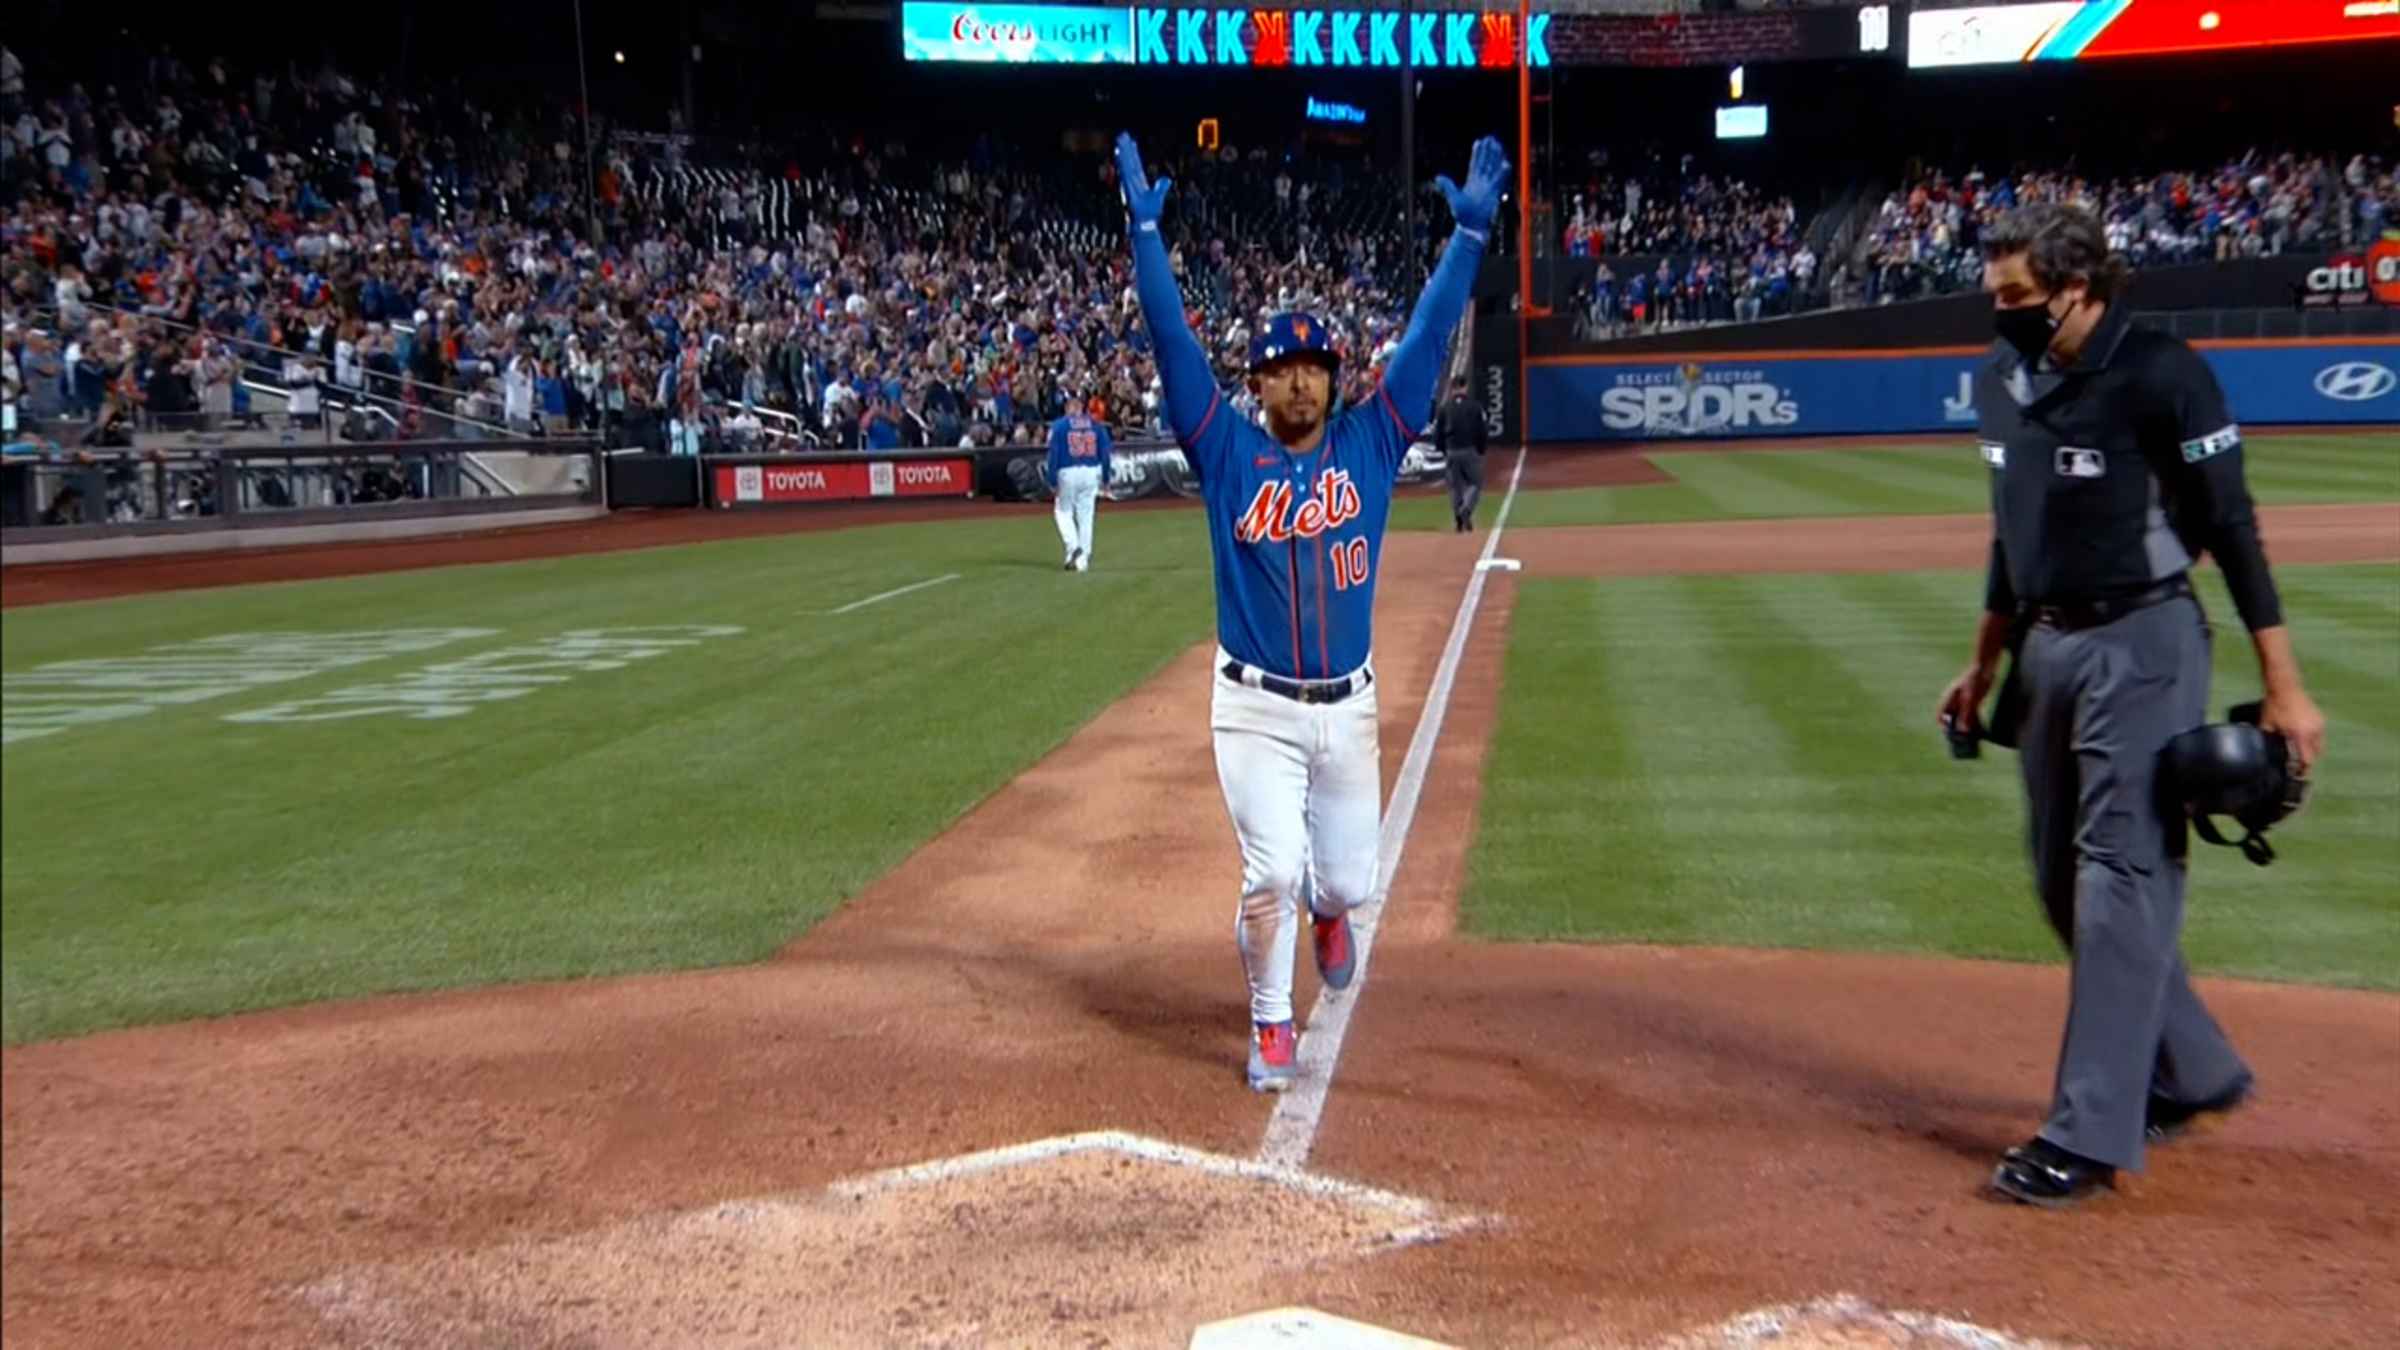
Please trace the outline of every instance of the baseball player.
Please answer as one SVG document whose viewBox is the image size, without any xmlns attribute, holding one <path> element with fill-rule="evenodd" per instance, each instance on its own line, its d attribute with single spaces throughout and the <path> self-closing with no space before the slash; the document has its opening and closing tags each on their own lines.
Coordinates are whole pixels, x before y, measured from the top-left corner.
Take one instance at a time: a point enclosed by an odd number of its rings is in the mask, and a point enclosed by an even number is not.
<svg viewBox="0 0 2400 1350">
<path fill-rule="evenodd" d="M 1212 549 L 1219 639 L 1211 719 L 1217 774 L 1244 860 L 1236 936 L 1251 995 L 1248 1083 L 1257 1091 L 1284 1091 L 1297 1078 L 1291 992 L 1298 906 L 1309 905 L 1317 966 L 1328 988 L 1346 988 L 1356 972 L 1349 909 L 1368 901 L 1375 883 L 1380 815 L 1380 759 L 1371 644 L 1374 583 L 1392 495 L 1406 450 L 1430 413 L 1443 350 L 1467 303 L 1509 165 L 1496 139 L 1478 141 L 1465 187 L 1437 179 L 1455 218 L 1453 235 L 1381 380 L 1367 399 L 1332 416 L 1337 360 L 1322 322 L 1307 313 L 1278 313 L 1251 342 L 1246 383 L 1262 408 L 1264 428 L 1235 414 L 1192 333 L 1157 224 L 1171 180 L 1149 181 L 1131 136 L 1119 136 L 1116 157 L 1127 208 L 1138 295 L 1161 371 L 1168 422 L 1201 486 Z"/>
<path fill-rule="evenodd" d="M 1055 521 L 1065 549 L 1064 571 L 1088 571 L 1093 544 L 1096 502 L 1102 485 L 1107 482 L 1113 467 L 1113 444 L 1106 427 L 1078 408 L 1058 418 L 1051 426 L 1047 470 L 1055 492 Z"/>
</svg>

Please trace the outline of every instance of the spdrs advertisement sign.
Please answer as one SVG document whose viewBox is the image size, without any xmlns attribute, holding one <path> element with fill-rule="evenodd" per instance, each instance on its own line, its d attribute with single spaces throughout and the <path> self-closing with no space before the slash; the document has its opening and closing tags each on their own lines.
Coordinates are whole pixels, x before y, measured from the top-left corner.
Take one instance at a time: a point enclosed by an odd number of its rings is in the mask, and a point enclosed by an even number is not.
<svg viewBox="0 0 2400 1350">
<path fill-rule="evenodd" d="M 1976 426 L 1975 371 L 1990 359 L 1986 351 L 1945 350 L 1937 352 L 1720 360 L 1607 361 L 1537 360 L 1527 370 L 1532 438 L 1538 441 L 1651 440 L 1970 431 Z M 2236 418 L 2249 425 L 2400 423 L 2400 341 L 2365 338 L 2337 341 L 2195 343 L 2219 379 Z"/>
</svg>

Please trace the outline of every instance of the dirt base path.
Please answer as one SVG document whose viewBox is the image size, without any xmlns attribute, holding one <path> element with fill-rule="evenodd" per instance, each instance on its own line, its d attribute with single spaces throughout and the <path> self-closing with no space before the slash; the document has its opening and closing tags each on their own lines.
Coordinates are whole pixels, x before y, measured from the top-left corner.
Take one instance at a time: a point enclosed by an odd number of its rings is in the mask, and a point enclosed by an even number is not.
<svg viewBox="0 0 2400 1350">
<path fill-rule="evenodd" d="M 1493 574 L 1310 1166 L 1373 1191 L 1245 1173 L 1269 1109 L 1239 1085 L 1245 1010 L 1230 934 L 1235 857 L 1207 746 L 1208 650 L 1191 650 L 861 897 L 767 963 L 734 970 L 354 1002 L 10 1048 L 0 1060 L 0 1197 L 6 1205 L 0 1308 L 11 1346 L 168 1344 L 1182 1344 L 1195 1322 L 1297 1302 L 1466 1344 L 1641 1344 L 1759 1307 L 1845 1292 L 2027 1333 L 2134 1346 L 2362 1344 L 2400 1318 L 2389 1270 L 2400 1249 L 2400 1000 L 2338 991 L 2210 983 L 2207 992 L 2263 1073 L 2264 1099 L 2217 1136 L 2175 1146 L 2131 1194 L 2068 1217 L 1990 1205 L 1975 1194 L 1992 1154 L 2031 1125 L 2043 1101 L 2065 983 L 2058 968 L 1735 952 L 1477 944 L 1451 935 L 1515 581 Z M 1378 620 L 1386 783 L 1396 773 L 1480 536 L 1393 536 Z M 879 1170 L 1105 1129 L 1202 1152 L 1086 1142 L 995 1164 L 857 1180 Z M 1868 556 L 1924 560 L 1854 520 L 1841 529 Z M 1530 531 L 1505 540 L 1511 554 L 1578 531 Z M 1749 527 L 1720 527 L 1717 549 L 1750 552 Z"/>
</svg>

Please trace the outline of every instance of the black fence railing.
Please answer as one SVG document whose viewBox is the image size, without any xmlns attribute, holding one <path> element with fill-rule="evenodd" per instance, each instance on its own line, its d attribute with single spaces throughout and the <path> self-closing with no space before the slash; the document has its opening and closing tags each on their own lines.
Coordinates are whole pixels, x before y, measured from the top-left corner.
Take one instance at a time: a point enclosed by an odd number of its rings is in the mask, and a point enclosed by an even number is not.
<svg viewBox="0 0 2400 1350">
<path fill-rule="evenodd" d="M 2358 337 L 2400 334 L 2400 308 L 2378 305 L 2331 308 L 2231 308 L 2167 311 L 2137 311 L 2136 317 L 2187 341 Z"/>
<path fill-rule="evenodd" d="M 476 441 L 210 447 L 198 449 L 79 449 L 9 457 L 0 464 L 0 525 L 26 543 L 25 534 L 54 538 L 328 522 L 411 515 L 466 514 L 605 502 L 598 444 L 588 441 Z"/>
</svg>

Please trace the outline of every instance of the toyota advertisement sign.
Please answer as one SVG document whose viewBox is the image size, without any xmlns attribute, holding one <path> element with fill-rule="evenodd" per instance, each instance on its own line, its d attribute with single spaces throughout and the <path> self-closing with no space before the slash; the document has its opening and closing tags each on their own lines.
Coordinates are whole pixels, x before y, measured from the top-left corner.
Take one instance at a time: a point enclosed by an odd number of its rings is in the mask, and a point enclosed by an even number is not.
<svg viewBox="0 0 2400 1350">
<path fill-rule="evenodd" d="M 1798 352 L 1757 359 L 1535 359 L 1527 368 L 1532 437 L 1537 441 L 1629 441 L 1973 431 L 1975 371 L 1991 358 L 1983 349 L 1940 349 L 1932 352 L 1846 353 L 1820 357 Z M 2215 373 L 2237 418 L 2247 425 L 2400 424 L 2400 339 L 2359 338 L 2328 341 L 2195 343 Z"/>
<path fill-rule="evenodd" d="M 858 500 L 897 497 L 964 497 L 972 494 L 973 462 L 967 457 L 943 457 L 825 460 L 796 456 L 747 462 L 711 461 L 712 502 L 719 507 Z"/>
</svg>

